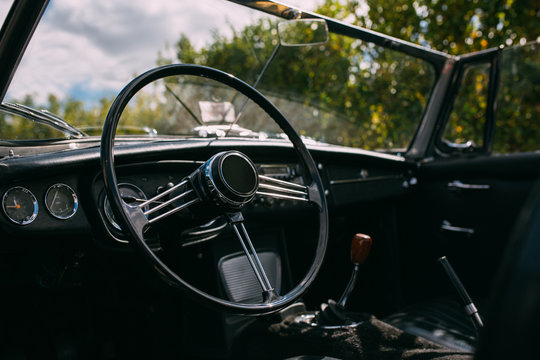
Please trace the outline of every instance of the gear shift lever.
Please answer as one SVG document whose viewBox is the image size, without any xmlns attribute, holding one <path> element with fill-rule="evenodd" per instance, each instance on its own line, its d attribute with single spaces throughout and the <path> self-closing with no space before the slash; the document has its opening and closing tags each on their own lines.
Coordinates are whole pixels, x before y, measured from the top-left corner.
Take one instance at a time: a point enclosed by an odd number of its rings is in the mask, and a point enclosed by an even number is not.
<svg viewBox="0 0 540 360">
<path fill-rule="evenodd" d="M 359 271 L 359 266 L 364 263 L 368 256 L 370 252 L 372 243 L 372 239 L 369 235 L 361 234 L 354 234 L 351 244 L 351 261 L 354 265 L 350 280 L 345 290 L 337 304 L 341 309 L 344 309 L 347 301 L 354 288 L 356 281 L 357 275 Z"/>
<path fill-rule="evenodd" d="M 328 304 L 321 304 L 321 310 L 316 317 L 316 321 L 319 326 L 354 326 L 359 324 L 359 322 L 353 319 L 359 315 L 354 316 L 352 313 L 345 312 L 345 307 L 348 299 L 354 288 L 360 265 L 364 263 L 371 249 L 372 241 L 370 236 L 363 234 L 355 234 L 352 240 L 351 247 L 351 260 L 354 266 L 349 283 L 337 304 L 334 300 L 328 300 Z"/>
</svg>

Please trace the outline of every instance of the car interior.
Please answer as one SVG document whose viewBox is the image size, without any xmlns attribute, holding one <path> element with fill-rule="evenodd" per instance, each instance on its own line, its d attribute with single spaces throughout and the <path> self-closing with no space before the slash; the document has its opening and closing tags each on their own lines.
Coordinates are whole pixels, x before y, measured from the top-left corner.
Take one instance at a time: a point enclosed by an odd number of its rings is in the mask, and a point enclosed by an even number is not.
<svg viewBox="0 0 540 360">
<path fill-rule="evenodd" d="M 540 319 L 539 176 L 540 152 L 497 153 L 497 128 L 504 105 L 499 93 L 518 88 L 504 77 L 509 48 L 495 48 L 456 57 L 274 1 L 222 0 L 234 11 L 241 7 L 289 23 L 290 39 L 282 38 L 274 53 L 322 47 L 337 36 L 360 40 L 430 64 L 433 73 L 424 89 L 426 101 L 416 112 L 418 118 L 406 141 L 386 147 L 388 151 L 355 147 L 347 143 L 330 145 L 308 132 L 309 127 L 296 120 L 288 102 L 276 92 L 265 92 L 265 77 L 282 62 L 270 58 L 254 86 L 228 68 L 181 62 L 150 68 L 123 83 L 102 118 L 98 136 L 38 110 L 7 102 L 6 94 L 21 58 L 48 5 L 48 1 L 14 1 L 0 33 L 2 113 L 32 120 L 29 126 L 48 126 L 73 136 L 59 141 L 2 139 L 0 143 L 0 191 L 3 211 L 0 215 L 0 359 L 539 359 L 536 341 Z M 184 99 L 168 97 L 186 121 L 204 119 L 190 136 L 132 135 L 121 125 L 131 117 L 137 97 L 152 86 L 171 96 L 186 88 Z M 467 125 L 459 109 L 472 79 L 483 78 L 486 103 L 481 109 L 481 119 L 468 142 L 455 141 L 451 127 Z M 323 25 L 331 40 L 295 39 L 292 30 Z M 529 56 L 538 69 L 538 42 L 532 42 Z M 538 73 L 531 72 L 532 92 L 538 91 Z M 214 114 L 220 125 L 205 125 Z M 279 137 L 265 135 L 278 128 Z M 1 117 L 0 128 L 11 123 Z M 218 97 L 232 102 L 212 103 Z M 226 107 L 234 102 L 236 114 Z"/>
</svg>

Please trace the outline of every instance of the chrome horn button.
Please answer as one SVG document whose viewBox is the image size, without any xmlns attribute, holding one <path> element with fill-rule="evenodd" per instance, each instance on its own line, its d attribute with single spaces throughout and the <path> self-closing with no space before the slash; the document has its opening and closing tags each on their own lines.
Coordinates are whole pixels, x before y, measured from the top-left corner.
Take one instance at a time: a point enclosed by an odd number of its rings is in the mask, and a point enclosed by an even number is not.
<svg viewBox="0 0 540 360">
<path fill-rule="evenodd" d="M 220 171 L 219 173 L 220 177 L 227 189 L 239 196 L 244 197 L 252 197 L 256 192 L 258 184 L 258 175 L 255 166 L 249 158 L 240 152 L 227 152 L 220 159 L 220 163 L 218 167 Z"/>
<path fill-rule="evenodd" d="M 232 210 L 238 210 L 253 199 L 258 188 L 259 184 L 258 173 L 255 164 L 244 154 L 238 151 L 227 151 L 216 154 L 203 165 L 199 169 L 202 180 L 202 185 L 199 189 L 205 196 L 219 205 Z"/>
</svg>

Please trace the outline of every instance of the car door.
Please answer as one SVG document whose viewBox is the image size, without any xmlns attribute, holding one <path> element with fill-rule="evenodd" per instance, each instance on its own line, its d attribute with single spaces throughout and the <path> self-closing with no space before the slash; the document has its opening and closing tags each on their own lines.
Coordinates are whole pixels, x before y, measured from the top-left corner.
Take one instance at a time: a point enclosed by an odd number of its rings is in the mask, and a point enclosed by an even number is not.
<svg viewBox="0 0 540 360">
<path fill-rule="evenodd" d="M 418 162 L 418 184 L 415 198 L 403 208 L 407 238 L 403 248 L 406 298 L 414 299 L 452 294 L 453 289 L 435 260 L 441 256 L 447 256 L 467 289 L 478 301 L 487 297 L 518 214 L 540 169 L 540 128 L 538 121 L 538 111 L 540 107 L 536 98 L 539 82 L 538 43 L 531 43 L 512 48 L 490 50 L 461 57 L 457 59 L 451 83 L 446 94 L 426 156 Z M 407 259 L 415 259 L 414 265 L 407 265 Z"/>
</svg>

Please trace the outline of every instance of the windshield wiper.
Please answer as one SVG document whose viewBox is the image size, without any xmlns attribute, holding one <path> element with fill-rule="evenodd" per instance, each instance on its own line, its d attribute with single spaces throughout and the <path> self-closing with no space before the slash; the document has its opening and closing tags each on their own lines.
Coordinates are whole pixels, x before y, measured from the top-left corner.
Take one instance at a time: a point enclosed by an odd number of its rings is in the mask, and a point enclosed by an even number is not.
<svg viewBox="0 0 540 360">
<path fill-rule="evenodd" d="M 25 105 L 20 104 L 6 103 L 4 102 L 0 104 L 0 109 L 10 114 L 23 117 L 34 121 L 51 127 L 64 133 L 70 137 L 68 138 L 81 138 L 89 136 L 82 131 L 71 125 L 59 116 L 46 110 L 37 110 Z"/>
<path fill-rule="evenodd" d="M 203 122 L 199 119 L 196 115 L 189 107 L 185 102 L 181 100 L 179 96 L 166 84 L 165 85 L 165 89 L 174 97 L 176 101 L 180 103 L 184 108 L 191 116 L 200 126 L 204 126 Z"/>
</svg>

